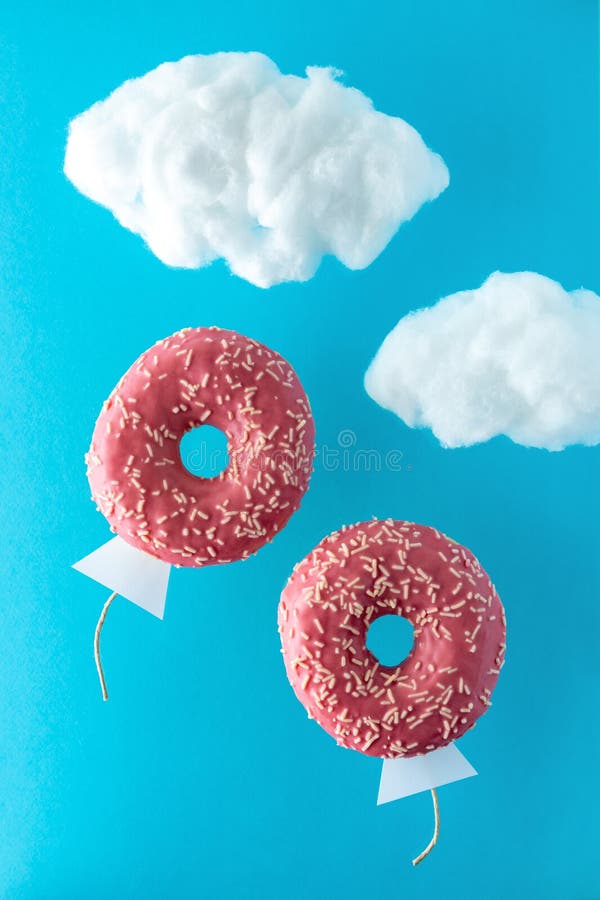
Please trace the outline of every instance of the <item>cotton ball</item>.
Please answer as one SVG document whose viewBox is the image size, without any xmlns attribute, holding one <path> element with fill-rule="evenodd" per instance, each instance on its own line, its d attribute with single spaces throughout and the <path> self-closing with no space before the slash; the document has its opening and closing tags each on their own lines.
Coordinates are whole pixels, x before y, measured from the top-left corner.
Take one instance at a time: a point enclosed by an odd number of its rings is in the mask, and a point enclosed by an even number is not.
<svg viewBox="0 0 600 900">
<path fill-rule="evenodd" d="M 429 151 L 418 133 L 404 121 L 376 111 L 364 93 L 340 84 L 333 69 L 308 67 L 305 77 L 283 75 L 269 58 L 259 53 L 217 53 L 163 64 L 140 78 L 130 80 L 70 122 L 64 172 L 81 192 L 110 210 L 123 226 L 142 236 L 156 256 L 172 267 L 197 268 L 223 257 L 235 274 L 263 288 L 285 281 L 305 281 L 314 275 L 324 255 L 334 255 L 350 269 L 364 269 L 380 254 L 402 222 L 409 220 L 423 203 L 436 197 L 448 186 L 448 172 L 440 156 Z"/>
<path fill-rule="evenodd" d="M 439 301 L 435 306 L 409 314 L 387 336 L 365 375 L 365 388 L 374 400 L 413 427 L 429 427 L 445 447 L 468 446 L 502 434 L 522 445 L 557 450 L 574 443 L 593 445 L 600 442 L 600 297 L 590 291 L 565 291 L 558 283 L 536 273 L 523 272 L 511 274 L 495 273 L 478 289 L 454 294 Z"/>
</svg>

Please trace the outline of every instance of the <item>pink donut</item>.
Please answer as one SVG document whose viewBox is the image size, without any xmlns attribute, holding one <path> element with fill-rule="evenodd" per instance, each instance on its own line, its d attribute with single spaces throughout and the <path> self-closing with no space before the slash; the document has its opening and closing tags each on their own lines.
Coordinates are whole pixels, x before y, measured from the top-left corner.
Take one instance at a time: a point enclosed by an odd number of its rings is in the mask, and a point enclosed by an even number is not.
<svg viewBox="0 0 600 900">
<path fill-rule="evenodd" d="M 503 606 L 489 578 L 472 553 L 433 528 L 390 519 L 359 523 L 329 535 L 297 565 L 281 596 L 278 619 L 287 674 L 295 693 L 308 712 L 341 745 L 375 757 L 411 757 L 443 746 L 462 736 L 491 705 L 490 698 L 504 660 L 506 628 Z M 376 619 L 391 612 L 405 617 L 414 626 L 414 646 L 408 657 L 397 666 L 382 666 L 366 646 L 367 627 Z"/>
<path fill-rule="evenodd" d="M 292 367 L 278 353 L 238 333 L 213 327 L 182 330 L 152 346 L 133 364 L 110 395 L 97 420 L 87 460 L 92 497 L 114 531 L 132 545 L 170 564 L 194 567 L 231 562 L 252 555 L 286 525 L 308 487 L 314 455 L 314 423 L 307 397 Z M 181 438 L 189 429 L 207 423 L 224 431 L 228 441 L 229 463 L 225 470 L 213 479 L 194 476 L 183 466 L 179 449 Z"/>
</svg>

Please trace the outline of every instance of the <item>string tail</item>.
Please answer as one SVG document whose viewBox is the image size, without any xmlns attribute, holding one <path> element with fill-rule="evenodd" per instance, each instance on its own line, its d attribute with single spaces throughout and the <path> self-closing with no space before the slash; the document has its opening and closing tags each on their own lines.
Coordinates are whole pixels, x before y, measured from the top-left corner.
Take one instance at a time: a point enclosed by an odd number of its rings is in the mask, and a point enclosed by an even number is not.
<svg viewBox="0 0 600 900">
<path fill-rule="evenodd" d="M 422 860 L 426 858 L 436 845 L 438 841 L 440 829 L 440 825 L 439 806 L 437 794 L 435 788 L 431 790 L 434 813 L 434 830 L 432 838 L 427 846 L 412 862 L 413 866 L 417 866 Z"/>
<path fill-rule="evenodd" d="M 104 605 L 97 623 L 94 636 L 94 657 L 102 692 L 103 700 L 108 701 L 108 695 L 104 673 L 101 660 L 100 647 L 100 637 L 107 613 L 111 604 L 117 595 L 117 592 L 113 592 Z"/>
</svg>

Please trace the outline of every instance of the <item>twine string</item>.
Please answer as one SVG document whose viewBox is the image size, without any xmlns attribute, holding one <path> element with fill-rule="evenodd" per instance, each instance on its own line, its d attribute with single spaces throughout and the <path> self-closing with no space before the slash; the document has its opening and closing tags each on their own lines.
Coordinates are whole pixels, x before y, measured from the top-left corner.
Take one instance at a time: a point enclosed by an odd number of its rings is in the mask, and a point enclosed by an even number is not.
<svg viewBox="0 0 600 900">
<path fill-rule="evenodd" d="M 94 655 L 95 661 L 104 701 L 108 700 L 108 694 L 101 660 L 100 649 L 100 637 L 103 625 L 108 611 L 111 604 L 117 595 L 117 592 L 113 592 L 106 601 L 101 612 L 95 631 L 94 638 Z"/>
<path fill-rule="evenodd" d="M 436 845 L 439 837 L 440 826 L 439 805 L 436 791 L 434 787 L 431 791 L 434 813 L 434 833 L 428 845 L 413 861 L 413 866 L 417 866 L 422 860 L 426 858 Z"/>
</svg>

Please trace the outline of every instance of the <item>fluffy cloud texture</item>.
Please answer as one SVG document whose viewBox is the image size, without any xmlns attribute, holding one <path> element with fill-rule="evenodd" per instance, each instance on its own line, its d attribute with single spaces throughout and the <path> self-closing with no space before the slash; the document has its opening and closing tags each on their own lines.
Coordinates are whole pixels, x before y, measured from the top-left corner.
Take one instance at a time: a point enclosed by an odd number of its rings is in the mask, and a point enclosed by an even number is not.
<svg viewBox="0 0 600 900">
<path fill-rule="evenodd" d="M 130 80 L 71 122 L 65 160 L 65 174 L 82 193 L 111 210 L 122 225 L 143 237 L 157 257 L 172 267 L 197 268 L 223 256 L 234 273 L 261 287 L 292 280 L 303 281 L 313 276 L 324 254 L 333 254 L 352 270 L 366 267 L 380 254 L 401 223 L 411 218 L 423 203 L 438 196 L 448 185 L 448 172 L 440 156 L 429 151 L 418 133 L 405 121 L 375 111 L 370 100 L 358 90 L 341 86 L 332 69 L 308 68 L 305 77 L 282 75 L 270 58 L 258 53 L 221 53 L 162 64 L 141 78 Z"/>
<path fill-rule="evenodd" d="M 600 297 L 589 290 L 567 292 L 556 282 L 535 273 L 523 272 L 513 274 L 493 273 L 480 289 L 458 293 L 442 299 L 432 307 L 405 316 L 386 338 L 366 374 L 365 385 L 370 396 L 383 407 L 394 412 L 410 426 L 428 426 L 445 447 L 468 446 L 502 434 L 523 445 L 556 450 L 575 443 L 590 445 L 600 443 Z"/>
</svg>

